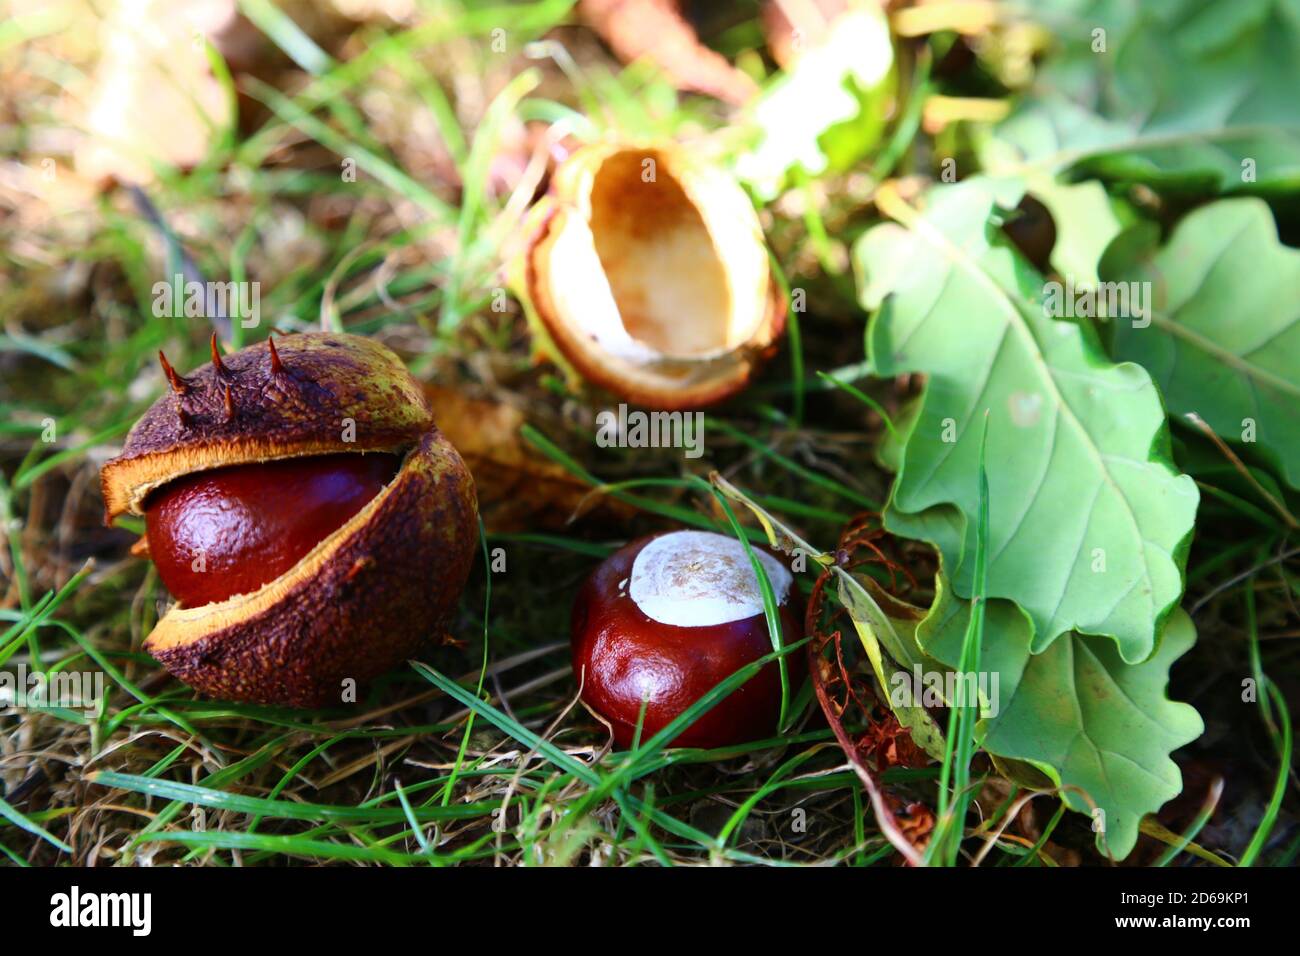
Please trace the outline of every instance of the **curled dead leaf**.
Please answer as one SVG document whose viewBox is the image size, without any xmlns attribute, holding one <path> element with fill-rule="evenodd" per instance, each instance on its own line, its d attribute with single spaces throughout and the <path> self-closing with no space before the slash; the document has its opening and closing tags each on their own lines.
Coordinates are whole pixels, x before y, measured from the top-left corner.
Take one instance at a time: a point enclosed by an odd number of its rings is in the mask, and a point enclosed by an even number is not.
<svg viewBox="0 0 1300 956">
<path fill-rule="evenodd" d="M 924 804 L 908 802 L 884 784 L 879 774 L 892 766 L 921 767 L 931 762 L 928 755 L 885 703 L 879 700 L 870 669 L 860 660 L 858 640 L 844 641 L 845 629 L 853 633 L 850 611 L 830 597 L 837 571 L 849 572 L 871 564 L 883 569 L 892 583 L 888 589 L 863 576 L 881 606 L 903 611 L 908 606 L 895 594 L 910 594 L 918 584 L 912 569 L 888 553 L 888 538 L 875 516 L 863 515 L 845 528 L 836 551 L 836 566 L 823 568 L 808 601 L 805 632 L 809 637 L 808 656 L 815 694 L 838 743 L 868 791 L 880 828 L 909 863 L 917 866 L 934 827 L 934 813 Z"/>
</svg>

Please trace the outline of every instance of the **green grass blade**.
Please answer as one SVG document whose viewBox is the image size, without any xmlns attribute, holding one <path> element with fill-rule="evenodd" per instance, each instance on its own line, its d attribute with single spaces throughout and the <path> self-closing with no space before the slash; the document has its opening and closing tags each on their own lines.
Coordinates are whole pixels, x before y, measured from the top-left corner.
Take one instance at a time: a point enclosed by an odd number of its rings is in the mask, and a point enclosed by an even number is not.
<svg viewBox="0 0 1300 956">
<path fill-rule="evenodd" d="M 2 798 L 0 798 L 0 816 L 19 828 L 38 837 L 63 852 L 69 854 L 73 852 L 71 847 L 25 816 Z"/>
</svg>

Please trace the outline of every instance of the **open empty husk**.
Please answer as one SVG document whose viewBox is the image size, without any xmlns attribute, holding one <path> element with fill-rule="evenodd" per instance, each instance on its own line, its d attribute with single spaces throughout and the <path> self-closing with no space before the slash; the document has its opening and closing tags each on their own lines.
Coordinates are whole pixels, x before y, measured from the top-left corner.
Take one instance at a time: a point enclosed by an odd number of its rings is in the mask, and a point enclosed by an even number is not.
<svg viewBox="0 0 1300 956">
<path fill-rule="evenodd" d="M 515 279 L 552 357 L 583 378 L 637 404 L 663 409 L 688 409 L 714 404 L 742 389 L 762 361 L 771 354 L 785 326 L 785 301 L 773 276 L 758 219 L 746 194 L 725 172 L 691 160 L 680 147 L 671 144 L 643 145 L 602 143 L 584 147 L 564 161 L 554 175 L 551 191 L 534 209 L 531 233 Z"/>
</svg>

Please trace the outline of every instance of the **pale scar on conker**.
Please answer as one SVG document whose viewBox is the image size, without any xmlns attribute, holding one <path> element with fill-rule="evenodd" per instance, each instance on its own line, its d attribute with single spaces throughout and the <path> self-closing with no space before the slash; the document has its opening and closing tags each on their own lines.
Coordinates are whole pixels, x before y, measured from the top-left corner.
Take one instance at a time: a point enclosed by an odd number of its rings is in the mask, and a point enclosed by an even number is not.
<svg viewBox="0 0 1300 956">
<path fill-rule="evenodd" d="M 462 591 L 477 547 L 477 504 L 472 480 L 458 453 L 436 428 L 421 389 L 393 352 L 368 339 L 344 334 L 308 333 L 268 340 L 222 357 L 213 337 L 211 362 L 183 377 L 159 354 L 169 388 L 130 431 L 122 454 L 106 463 L 100 474 L 108 522 L 125 513 L 145 516 L 147 552 L 177 603 L 158 623 L 143 645 L 173 673 L 204 694 L 242 701 L 314 707 L 339 702 L 346 682 L 364 681 L 401 664 L 440 630 Z"/>
</svg>

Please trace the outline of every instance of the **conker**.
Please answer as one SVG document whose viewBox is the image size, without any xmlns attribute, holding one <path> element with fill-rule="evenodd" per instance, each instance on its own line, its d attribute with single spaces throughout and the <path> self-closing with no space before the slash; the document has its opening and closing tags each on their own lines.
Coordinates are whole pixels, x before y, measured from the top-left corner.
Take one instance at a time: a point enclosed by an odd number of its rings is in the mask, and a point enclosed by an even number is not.
<svg viewBox="0 0 1300 956">
<path fill-rule="evenodd" d="M 399 462 L 395 454 L 375 453 L 367 455 L 337 454 L 230 467 L 184 476 L 152 494 L 145 503 L 148 550 L 168 591 L 183 604 L 190 607 L 224 600 L 234 594 L 249 593 L 284 573 L 373 498 L 396 473 Z"/>
<path fill-rule="evenodd" d="M 618 745 L 630 746 L 643 704 L 642 740 L 648 739 L 732 673 L 773 651 L 758 581 L 741 542 L 709 531 L 678 531 L 634 540 L 604 561 L 591 575 L 576 595 L 572 619 L 572 661 L 586 704 L 611 723 Z M 773 735 L 778 728 L 781 694 L 779 665 L 774 660 L 680 733 L 672 742 L 678 746 L 717 748 Z M 755 548 L 776 596 L 785 642 L 802 638 L 802 618 L 791 572 L 771 552 Z M 804 676 L 803 654 L 785 656 L 793 691 Z"/>
<path fill-rule="evenodd" d="M 262 342 L 223 357 L 212 340 L 212 362 L 182 377 L 159 355 L 170 388 L 130 431 L 122 454 L 106 463 L 100 473 L 108 522 L 125 513 L 145 516 L 148 552 L 177 602 L 157 624 L 143 645 L 175 675 L 205 694 L 256 703 L 314 706 L 343 701 L 345 692 L 408 659 L 442 628 L 465 583 L 477 546 L 477 504 L 472 481 L 458 453 L 435 426 L 421 389 L 395 355 L 378 343 L 352 335 L 308 333 Z"/>
</svg>

